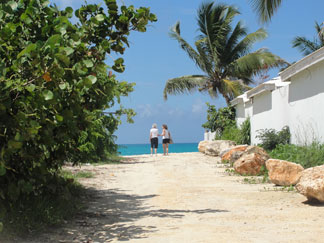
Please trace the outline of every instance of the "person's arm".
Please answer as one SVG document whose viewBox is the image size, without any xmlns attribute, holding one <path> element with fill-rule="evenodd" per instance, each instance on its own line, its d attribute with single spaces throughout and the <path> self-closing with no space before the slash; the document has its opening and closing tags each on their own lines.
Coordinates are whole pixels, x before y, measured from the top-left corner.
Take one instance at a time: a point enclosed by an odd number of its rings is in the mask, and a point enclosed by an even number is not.
<svg viewBox="0 0 324 243">
<path fill-rule="evenodd" d="M 152 132 L 150 130 L 150 137 L 149 137 L 151 141 L 152 136 Z"/>
<path fill-rule="evenodd" d="M 165 129 L 163 129 L 162 134 L 159 136 L 165 136 Z"/>
</svg>

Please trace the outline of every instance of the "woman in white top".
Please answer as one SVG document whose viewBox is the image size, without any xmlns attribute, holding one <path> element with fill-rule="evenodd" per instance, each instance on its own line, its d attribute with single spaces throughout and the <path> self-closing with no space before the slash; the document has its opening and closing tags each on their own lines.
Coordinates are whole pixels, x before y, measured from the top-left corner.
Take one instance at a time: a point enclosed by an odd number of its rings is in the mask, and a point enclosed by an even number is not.
<svg viewBox="0 0 324 243">
<path fill-rule="evenodd" d="M 157 156 L 158 140 L 158 131 L 156 123 L 155 122 L 152 126 L 152 128 L 150 130 L 150 134 L 151 150 L 151 157 L 153 154 L 153 147 L 155 150 L 155 155 Z"/>
<path fill-rule="evenodd" d="M 170 131 L 169 133 L 168 128 L 166 124 L 163 124 L 162 127 L 163 130 L 161 135 L 162 137 L 162 142 L 164 155 L 168 155 L 168 148 L 170 141 Z"/>
</svg>

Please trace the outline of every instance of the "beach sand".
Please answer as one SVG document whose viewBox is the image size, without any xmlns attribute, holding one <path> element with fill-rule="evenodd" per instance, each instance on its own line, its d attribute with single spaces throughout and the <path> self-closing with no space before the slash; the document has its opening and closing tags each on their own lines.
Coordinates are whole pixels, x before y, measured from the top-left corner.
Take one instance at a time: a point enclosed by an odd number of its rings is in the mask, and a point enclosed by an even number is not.
<svg viewBox="0 0 324 243">
<path fill-rule="evenodd" d="M 74 219 L 66 223 L 63 227 L 53 228 L 41 235 L 25 240 L 27 242 L 117 242 L 121 241 L 140 242 L 242 242 L 324 242 L 324 207 L 320 205 L 311 205 L 305 202 L 307 198 L 295 192 L 288 192 L 280 187 L 275 187 L 271 184 L 251 184 L 242 182 L 245 177 L 229 175 L 226 171 L 226 166 L 220 163 L 220 158 L 207 156 L 200 153 L 179 153 L 166 156 L 158 155 L 157 157 L 148 155 L 128 156 L 124 163 L 98 166 L 83 166 L 81 170 L 94 172 L 95 177 L 80 179 L 81 183 L 88 189 L 86 200 L 89 207 L 82 212 Z M 69 168 L 75 171 L 81 168 Z"/>
</svg>

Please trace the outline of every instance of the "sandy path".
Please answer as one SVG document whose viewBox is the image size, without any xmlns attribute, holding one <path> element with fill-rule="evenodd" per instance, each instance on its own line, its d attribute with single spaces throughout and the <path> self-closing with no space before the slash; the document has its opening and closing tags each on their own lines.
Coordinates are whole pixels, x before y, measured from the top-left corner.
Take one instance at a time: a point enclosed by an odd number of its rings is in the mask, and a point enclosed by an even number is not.
<svg viewBox="0 0 324 243">
<path fill-rule="evenodd" d="M 199 153 L 185 153 L 166 156 L 151 157 L 147 155 L 129 157 L 129 163 L 114 165 L 94 166 L 84 166 L 82 170 L 91 170 L 96 174 L 96 178 L 84 179 L 80 180 L 89 190 L 88 198 L 89 208 L 63 227 L 54 229 L 45 234 L 24 242 L 115 242 L 123 241 L 140 242 L 277 242 L 324 242 L 324 207 L 306 204 L 304 197 L 295 192 L 273 191 L 274 187 L 269 184 L 244 184 L 241 177 L 226 175 L 224 166 L 218 163 L 220 158 L 209 157 Z"/>
</svg>

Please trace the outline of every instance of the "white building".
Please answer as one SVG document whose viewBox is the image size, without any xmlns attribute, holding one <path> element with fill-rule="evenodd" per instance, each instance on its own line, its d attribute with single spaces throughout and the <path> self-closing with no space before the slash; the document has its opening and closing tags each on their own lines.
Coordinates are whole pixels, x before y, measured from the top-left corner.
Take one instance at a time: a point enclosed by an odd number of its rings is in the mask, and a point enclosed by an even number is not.
<svg viewBox="0 0 324 243">
<path fill-rule="evenodd" d="M 251 144 L 258 144 L 259 140 L 256 137 L 259 129 L 268 129 L 272 128 L 278 131 L 285 126 L 289 126 L 291 134 L 291 143 L 296 144 L 308 144 L 315 140 L 324 143 L 324 48 L 321 48 L 292 65 L 280 73 L 278 77 L 263 83 L 232 100 L 231 104 L 236 107 L 236 119 L 238 126 L 246 119 L 250 116 L 251 124 Z"/>
</svg>

